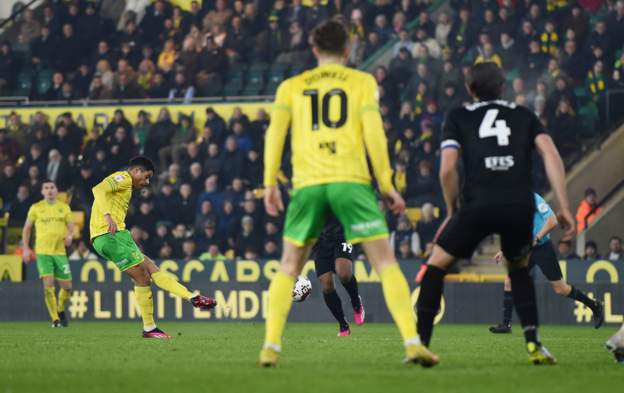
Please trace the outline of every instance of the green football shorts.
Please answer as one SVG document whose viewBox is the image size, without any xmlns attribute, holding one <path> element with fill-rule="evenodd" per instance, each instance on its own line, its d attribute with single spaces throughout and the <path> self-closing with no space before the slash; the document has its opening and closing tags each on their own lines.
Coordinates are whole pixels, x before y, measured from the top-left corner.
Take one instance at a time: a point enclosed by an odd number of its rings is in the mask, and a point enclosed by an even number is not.
<svg viewBox="0 0 624 393">
<path fill-rule="evenodd" d="M 328 213 L 332 213 L 340 221 L 344 228 L 346 241 L 354 244 L 388 237 L 388 229 L 384 216 L 378 206 L 376 197 L 371 186 L 365 184 L 341 182 L 309 186 L 295 190 L 290 201 L 287 211 L 284 232 L 284 239 L 296 245 L 302 246 L 309 240 L 318 238 L 324 226 Z"/>
<path fill-rule="evenodd" d="M 114 235 L 107 233 L 96 237 L 93 241 L 93 245 L 97 253 L 102 257 L 115 263 L 121 272 L 139 264 L 144 260 L 144 256 L 132 238 L 130 232 L 126 230 L 116 231 Z"/>
<path fill-rule="evenodd" d="M 52 276 L 56 279 L 61 280 L 71 280 L 72 278 L 68 259 L 66 255 L 37 255 L 37 266 L 39 273 L 39 277 Z"/>
</svg>

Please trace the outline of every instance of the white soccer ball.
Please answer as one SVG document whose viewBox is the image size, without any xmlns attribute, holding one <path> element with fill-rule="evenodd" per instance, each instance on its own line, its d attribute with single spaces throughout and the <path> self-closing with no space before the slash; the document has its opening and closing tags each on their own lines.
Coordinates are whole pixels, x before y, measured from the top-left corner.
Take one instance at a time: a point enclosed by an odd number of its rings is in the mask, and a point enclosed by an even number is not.
<svg viewBox="0 0 624 393">
<path fill-rule="evenodd" d="M 312 290 L 312 286 L 310 280 L 303 276 L 299 276 L 293 290 L 293 302 L 302 302 L 308 298 Z"/>
</svg>

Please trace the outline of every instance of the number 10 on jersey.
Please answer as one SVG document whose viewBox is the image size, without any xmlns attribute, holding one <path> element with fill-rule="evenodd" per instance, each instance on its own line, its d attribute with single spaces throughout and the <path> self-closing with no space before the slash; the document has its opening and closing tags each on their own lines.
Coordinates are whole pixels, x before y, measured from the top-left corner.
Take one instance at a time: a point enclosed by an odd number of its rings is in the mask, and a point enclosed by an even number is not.
<svg viewBox="0 0 624 393">
<path fill-rule="evenodd" d="M 306 90 L 302 93 L 306 96 L 310 97 L 312 122 L 311 126 L 313 131 L 319 131 L 319 118 L 325 127 L 334 129 L 341 128 L 347 122 L 347 96 L 344 90 L 340 89 L 333 89 L 326 93 L 322 98 L 320 114 L 319 113 L 319 94 L 318 90 L 315 89 L 311 90 Z M 335 98 L 334 103 L 337 99 L 340 106 L 339 115 L 338 119 L 330 119 L 330 104 L 332 104 L 332 98 Z"/>
</svg>

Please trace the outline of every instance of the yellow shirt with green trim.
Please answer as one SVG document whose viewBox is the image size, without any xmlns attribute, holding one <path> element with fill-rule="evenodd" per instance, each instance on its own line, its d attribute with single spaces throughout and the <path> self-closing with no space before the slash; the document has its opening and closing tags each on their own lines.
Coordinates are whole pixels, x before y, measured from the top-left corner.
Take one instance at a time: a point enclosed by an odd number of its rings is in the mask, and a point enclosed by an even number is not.
<svg viewBox="0 0 624 393">
<path fill-rule="evenodd" d="M 372 179 L 367 161 L 367 154 L 381 192 L 387 192 L 393 189 L 386 139 L 379 110 L 379 95 L 376 80 L 369 74 L 337 64 L 326 64 L 283 81 L 278 88 L 271 117 L 271 122 L 266 135 L 264 161 L 264 186 L 276 185 L 285 141 L 290 125 L 293 175 L 293 184 L 295 189 L 312 185 L 341 182 L 350 182 L 370 184 Z"/>
<path fill-rule="evenodd" d="M 104 216 L 109 213 L 117 225 L 118 230 L 122 230 L 126 228 L 125 221 L 132 193 L 132 179 L 130 175 L 127 171 L 119 171 L 110 175 L 92 189 L 94 197 L 94 202 L 92 208 L 90 223 L 90 239 L 108 233 L 108 224 Z"/>
<path fill-rule="evenodd" d="M 35 253 L 39 255 L 66 255 L 64 240 L 68 232 L 67 226 L 72 220 L 71 208 L 65 203 L 58 201 L 52 203 L 42 200 L 32 205 L 29 210 L 27 216 L 27 220 L 35 226 Z"/>
</svg>

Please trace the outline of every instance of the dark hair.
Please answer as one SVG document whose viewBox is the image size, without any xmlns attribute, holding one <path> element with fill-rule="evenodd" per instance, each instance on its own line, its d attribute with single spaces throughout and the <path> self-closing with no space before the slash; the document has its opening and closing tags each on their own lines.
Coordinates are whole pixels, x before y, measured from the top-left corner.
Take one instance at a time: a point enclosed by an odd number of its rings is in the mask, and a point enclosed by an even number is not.
<svg viewBox="0 0 624 393">
<path fill-rule="evenodd" d="M 589 240 L 591 241 L 587 241 L 585 245 L 585 248 L 591 247 L 595 249 L 596 251 L 598 248 L 596 242 Z"/>
<path fill-rule="evenodd" d="M 596 190 L 590 187 L 585 190 L 584 195 L 586 197 L 591 195 L 595 196 L 597 195 Z"/>
<path fill-rule="evenodd" d="M 153 163 L 148 157 L 144 156 L 137 156 L 133 158 L 132 158 L 129 163 L 129 168 L 138 167 L 145 171 L 150 171 L 155 172 L 155 167 Z"/>
<path fill-rule="evenodd" d="M 336 20 L 329 20 L 322 23 L 315 28 L 312 33 L 312 40 L 313 46 L 317 48 L 320 51 L 329 54 L 342 55 L 348 43 L 348 34 L 344 24 Z"/>
<path fill-rule="evenodd" d="M 47 178 L 42 181 L 41 186 L 43 187 L 45 184 L 50 183 L 54 184 L 56 187 L 56 184 L 54 180 Z"/>
<path fill-rule="evenodd" d="M 484 62 L 472 66 L 468 80 L 468 86 L 471 92 L 480 100 L 490 100 L 499 99 L 502 94 L 503 86 L 505 82 L 505 78 L 501 69 L 494 62 Z"/>
</svg>

